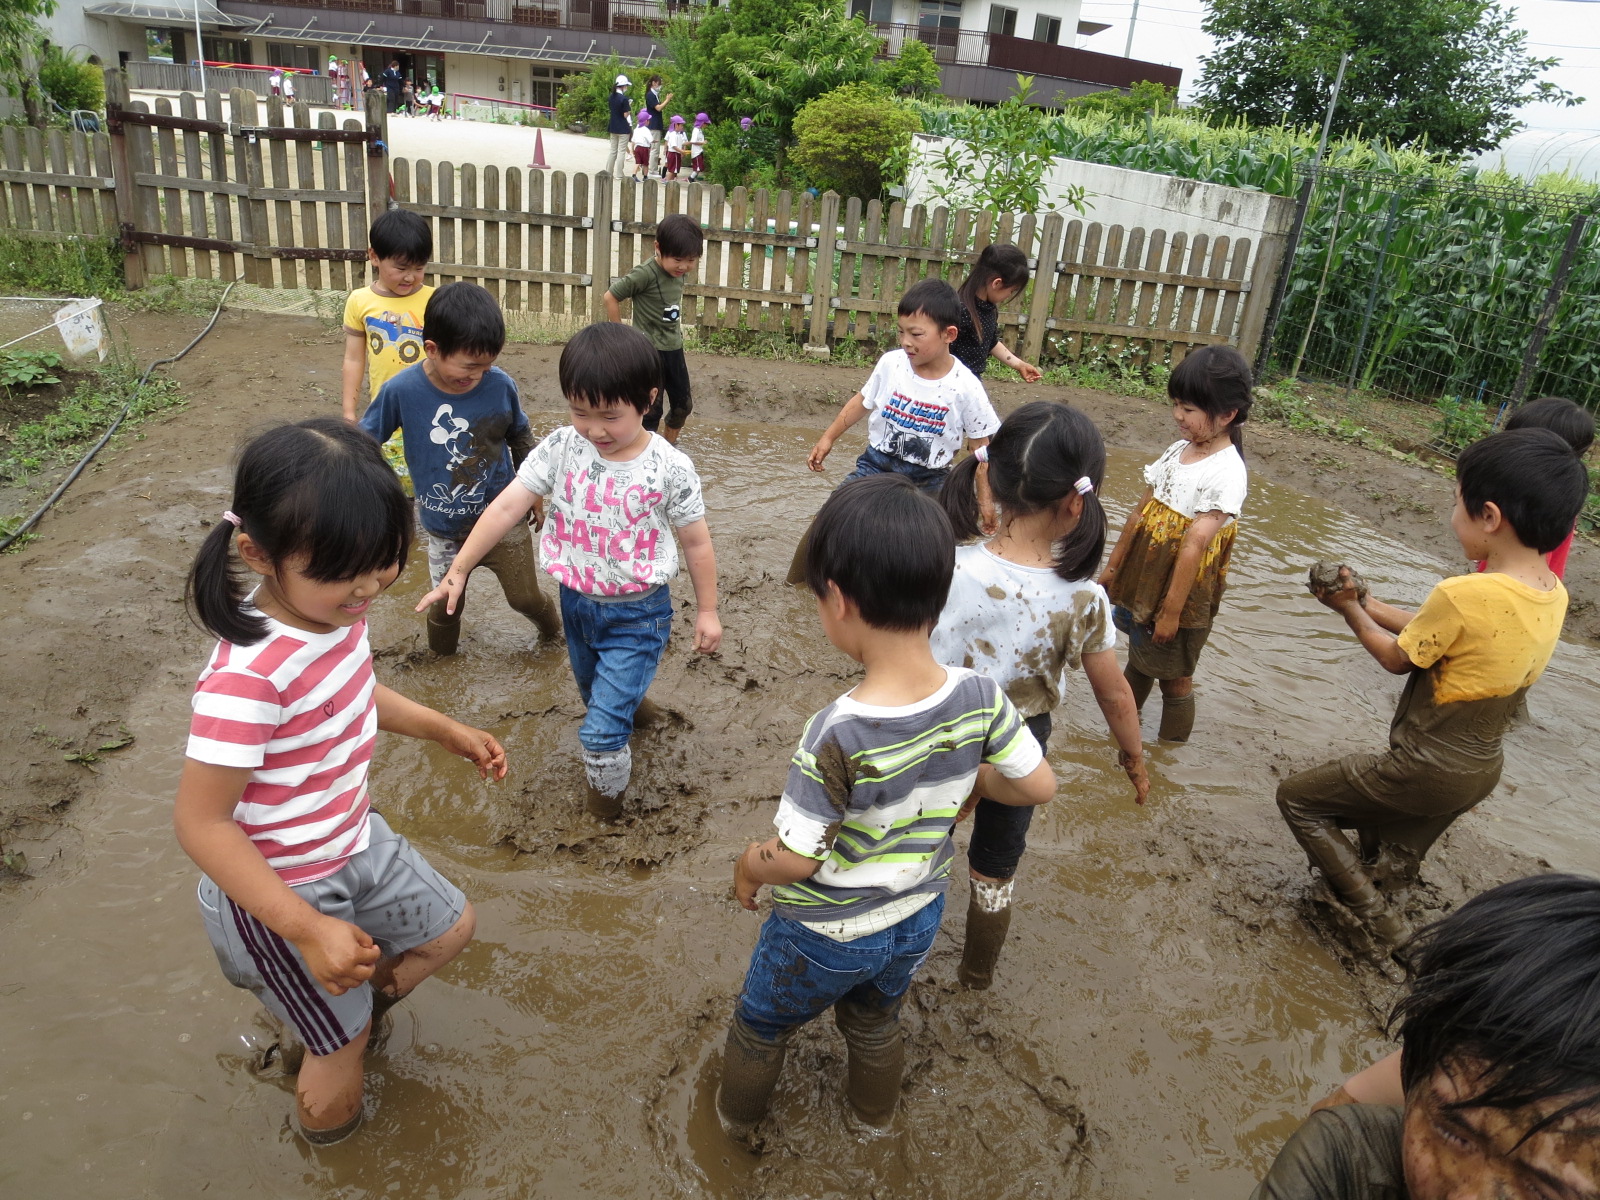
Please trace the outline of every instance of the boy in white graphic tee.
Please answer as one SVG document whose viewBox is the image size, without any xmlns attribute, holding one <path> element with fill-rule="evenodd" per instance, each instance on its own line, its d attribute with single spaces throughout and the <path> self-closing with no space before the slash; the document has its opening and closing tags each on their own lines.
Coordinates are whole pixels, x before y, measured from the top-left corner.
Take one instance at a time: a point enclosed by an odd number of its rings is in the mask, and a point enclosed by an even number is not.
<svg viewBox="0 0 1600 1200">
<path fill-rule="evenodd" d="M 660 355 L 643 334 L 628 326 L 606 322 L 585 327 L 564 347 L 557 370 L 573 423 L 554 431 L 523 461 L 515 479 L 486 509 L 440 583 L 418 606 L 418 611 L 439 600 L 452 612 L 473 566 L 518 522 L 546 499 L 550 508 L 539 539 L 539 566 L 558 582 L 570 661 L 587 713 L 580 731 L 591 812 L 607 820 L 618 815 L 631 774 L 630 740 L 635 715 L 654 676 L 671 631 L 672 605 L 667 585 L 678 570 L 678 539 L 696 596 L 695 649 L 715 653 L 723 635 L 717 612 L 716 565 L 698 476 L 688 457 L 642 425 L 661 384 Z"/>
</svg>

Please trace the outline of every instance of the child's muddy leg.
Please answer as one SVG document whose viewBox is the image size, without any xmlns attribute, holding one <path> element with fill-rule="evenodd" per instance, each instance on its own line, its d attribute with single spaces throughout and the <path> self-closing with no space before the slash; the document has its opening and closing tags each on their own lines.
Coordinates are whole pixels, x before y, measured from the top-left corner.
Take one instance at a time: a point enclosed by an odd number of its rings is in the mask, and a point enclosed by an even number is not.
<svg viewBox="0 0 1600 1200">
<path fill-rule="evenodd" d="M 370 1023 L 362 1032 L 344 1046 L 328 1055 L 307 1054 L 298 1076 L 296 1091 L 297 1115 L 302 1135 L 313 1145 L 330 1145 L 343 1140 L 355 1132 L 361 1121 L 363 1088 L 363 1058 L 371 1028 Z"/>
<path fill-rule="evenodd" d="M 1187 741 L 1192 731 L 1195 717 L 1195 705 L 1192 689 L 1192 676 L 1160 681 L 1162 700 L 1162 712 L 1158 735 L 1161 740 L 1180 742 Z"/>
<path fill-rule="evenodd" d="M 471 940 L 475 932 L 476 917 L 474 908 L 468 900 L 460 916 L 448 930 L 425 944 L 379 962 L 369 981 L 373 991 L 372 1026 L 376 1026 L 382 1015 L 412 992 L 417 986 L 455 958 Z"/>
<path fill-rule="evenodd" d="M 1136 706 L 1141 712 L 1155 681 L 1152 677 L 1143 673 L 1130 663 L 1125 666 L 1124 676 L 1132 691 Z"/>
<path fill-rule="evenodd" d="M 848 1056 L 847 1098 L 858 1115 L 870 1125 L 886 1126 L 892 1118 L 899 1096 L 905 1068 L 905 1053 L 899 1018 L 903 998 L 861 999 L 846 997 L 834 1006 L 835 1022 L 847 1044 Z"/>
<path fill-rule="evenodd" d="M 964 986 L 976 990 L 986 990 L 992 985 L 995 968 L 1008 936 L 1011 919 L 1014 879 L 998 880 L 986 879 L 973 873 L 965 928 L 962 959 L 957 970 L 958 979 Z"/>
<path fill-rule="evenodd" d="M 531 621 L 545 641 L 558 639 L 563 631 L 557 603 L 541 589 L 531 530 L 519 522 L 480 563 L 493 571 L 500 583 L 508 605 Z"/>
<path fill-rule="evenodd" d="M 431 605 L 426 613 L 426 624 L 429 649 L 442 657 L 457 654 L 461 621 L 465 605 L 465 590 L 457 598 L 454 614 L 446 612 L 446 601 L 440 600 Z"/>
<path fill-rule="evenodd" d="M 1404 922 L 1392 912 L 1367 873 L 1359 854 L 1328 813 L 1331 801 L 1350 788 L 1337 761 L 1291 776 L 1278 786 L 1276 800 L 1282 816 L 1314 869 L 1320 870 L 1337 896 L 1371 931 L 1392 942 L 1403 940 L 1406 932 Z"/>
<path fill-rule="evenodd" d="M 723 1056 L 723 1072 L 717 1095 L 717 1110 L 724 1129 L 732 1137 L 745 1139 L 766 1115 L 783 1066 L 790 1031 L 785 1031 L 772 1041 L 765 1040 L 736 1013 L 729 1030 Z"/>
</svg>

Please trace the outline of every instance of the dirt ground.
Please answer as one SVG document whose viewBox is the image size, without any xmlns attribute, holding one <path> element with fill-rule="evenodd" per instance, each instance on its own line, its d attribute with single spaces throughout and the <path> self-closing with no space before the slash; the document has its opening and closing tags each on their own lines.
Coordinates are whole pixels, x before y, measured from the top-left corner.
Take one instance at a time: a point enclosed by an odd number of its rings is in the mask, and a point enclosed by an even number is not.
<svg viewBox="0 0 1600 1200">
<path fill-rule="evenodd" d="M 1091 1194 L 1122 1179 L 1120 1195 L 1217 1195 L 1172 1151 L 1152 1149 L 1211 1137 L 1192 1132 L 1256 1122 L 1217 1153 L 1236 1185 L 1260 1169 L 1309 1092 L 1380 1046 L 1374 1021 L 1393 994 L 1394 974 L 1308 889 L 1304 872 L 1269 810 L 1272 779 L 1314 757 L 1380 736 L 1393 695 L 1358 666 L 1336 666 L 1355 698 L 1351 717 L 1281 730 L 1274 717 L 1285 698 L 1227 690 L 1201 719 L 1208 747 L 1156 754 L 1163 778 L 1150 810 L 1062 831 L 1082 887 L 1071 900 L 1047 895 L 1042 882 L 1034 903 L 1061 912 L 1062 940 L 1105 922 L 1083 954 L 1105 989 L 1137 988 L 1154 1007 L 1193 1013 L 1193 1054 L 1218 1041 L 1252 1045 L 1251 1029 L 1229 1029 L 1230 987 L 1254 992 L 1275 976 L 1292 996 L 1273 1044 L 1291 1045 L 1298 1022 L 1331 1023 L 1337 1043 L 1302 1052 L 1274 1050 L 1239 1078 L 1207 1076 L 1190 1051 L 1118 1042 L 1119 1017 L 1080 991 L 1078 1010 L 1064 1000 L 1077 985 L 1050 966 L 1065 953 L 1056 934 L 1027 932 L 1007 952 L 1012 979 L 1037 969 L 1043 982 L 1012 999 L 1051 1032 L 1024 1023 L 1000 994 L 962 994 L 950 981 L 948 945 L 914 995 L 910 1091 L 928 1120 L 1007 1119 L 1012 1091 L 1058 1196 Z M 241 437 L 263 423 L 337 411 L 340 333 L 315 319 L 226 312 L 213 335 L 171 370 L 190 402 L 111 447 L 42 524 L 39 539 L 0 560 L 0 638 L 4 639 L 8 703 L 0 714 L 4 747 L 0 837 L 27 847 L 34 880 L 0 879 L 0 931 L 22 927 L 54 877 L 72 877 L 89 863 L 82 830 L 90 822 L 119 820 L 104 780 L 143 694 L 181 705 L 209 642 L 186 621 L 182 581 L 193 550 L 228 502 L 226 464 Z M 591 870 L 621 889 L 649 887 L 650 870 L 677 859 L 715 879 L 725 860 L 770 820 L 769 808 L 804 712 L 849 686 L 852 666 L 817 648 L 805 598 L 780 592 L 792 531 L 755 521 L 721 542 L 725 650 L 714 660 L 677 655 L 662 669 L 665 702 L 676 714 L 643 753 L 639 772 L 650 780 L 637 812 L 617 830 L 597 831 L 543 774 L 519 784 L 492 832 L 553 873 Z M 1335 543 L 1343 523 L 1378 533 L 1415 591 L 1434 563 L 1460 559 L 1448 526 L 1452 487 L 1447 475 L 1388 455 L 1261 425 L 1247 429 L 1252 487 L 1315 497 L 1336 514 L 1323 529 Z M 863 379 L 858 367 L 691 355 L 696 424 L 744 450 L 760 493 L 759 454 L 820 427 Z M 706 1065 L 737 980 L 739 952 L 713 981 L 683 984 L 694 1015 L 633 1066 L 649 1082 L 639 1097 L 658 1160 L 702 1162 Z M 1464 821 L 1403 900 L 1414 919 L 1436 914 L 1490 884 L 1543 866 L 1542 845 Z M 1115 456 L 1147 462 L 1175 438 L 1165 405 L 1001 378 L 990 389 L 1002 413 L 1028 399 L 1051 398 L 1080 406 L 1103 431 Z M 729 1185 L 685 1167 L 675 1187 L 729 1195 L 804 1195 L 799 1166 L 823 1135 L 796 1117 L 769 1133 L 779 1152 Z M 380 679 L 443 707 L 461 664 L 435 664 L 400 615 L 374 628 Z M 988 1188 L 981 1173 L 930 1183 L 927 1164 L 824 1177 L 831 1187 L 875 1195 L 1026 1194 L 1021 1178 Z M 554 380 L 559 347 L 511 345 L 501 364 L 518 380 L 538 433 L 559 423 L 560 397 Z M 580 709 L 570 685 L 527 697 L 505 689 L 475 699 L 471 719 L 493 728 L 552 715 L 574 727 Z M 1111 1122 L 1104 1097 L 1126 1094 L 1154 1056 L 1193 1092 L 1129 1130 Z M 1574 546 L 1566 583 L 1574 596 L 1567 637 L 1575 655 L 1600 637 L 1595 595 L 1600 554 L 1588 543 Z M 142 361 L 187 343 L 205 318 L 185 315 L 117 317 Z M 654 918 L 692 942 L 702 921 L 728 921 L 730 903 L 707 886 Z M 562 1177 L 582 1193 L 648 1194 L 654 1174 Z M 1099 787 L 1100 751 L 1051 749 L 1070 779 Z M 795 1060 L 837 1071 L 839 1049 L 818 1032 L 803 1039 Z M 789 525 L 803 521 L 827 486 L 775 496 Z M 1282 648 L 1333 636 L 1333 630 L 1274 627 Z M 998 1098 L 1000 1116 L 962 1099 L 963 1082 Z M 554 649 L 527 658 L 554 677 L 565 670 Z M 1271 565 L 1291 592 L 1304 562 Z M 422 761 L 401 753 L 386 762 L 393 773 Z M 1258 1098 L 1236 1109 L 1228 1090 L 1246 1088 Z M 981 1158 L 988 1143 L 955 1141 Z"/>
</svg>

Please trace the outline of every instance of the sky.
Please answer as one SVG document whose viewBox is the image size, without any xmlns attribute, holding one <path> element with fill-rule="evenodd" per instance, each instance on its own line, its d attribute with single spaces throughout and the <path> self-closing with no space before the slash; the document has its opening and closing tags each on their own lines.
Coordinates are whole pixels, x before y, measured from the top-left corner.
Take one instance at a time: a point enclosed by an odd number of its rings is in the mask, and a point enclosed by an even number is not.
<svg viewBox="0 0 1600 1200">
<path fill-rule="evenodd" d="M 1595 0 L 1510 0 L 1505 6 L 1515 11 L 1518 23 L 1530 33 L 1529 51 L 1536 56 L 1561 58 L 1562 64 L 1546 73 L 1544 77 L 1588 100 L 1585 104 L 1569 108 L 1545 104 L 1528 105 L 1517 114 L 1530 129 L 1576 129 L 1600 132 L 1600 3 Z M 1210 39 L 1199 29 L 1205 6 L 1202 0 L 1140 0 L 1131 53 L 1133 58 L 1180 67 L 1184 73 L 1181 96 L 1191 97 L 1199 73 L 1199 60 L 1210 48 Z M 1126 44 L 1133 0 L 1083 0 L 1081 19 L 1109 23 L 1112 28 L 1078 41 L 1083 48 L 1121 55 Z"/>
</svg>

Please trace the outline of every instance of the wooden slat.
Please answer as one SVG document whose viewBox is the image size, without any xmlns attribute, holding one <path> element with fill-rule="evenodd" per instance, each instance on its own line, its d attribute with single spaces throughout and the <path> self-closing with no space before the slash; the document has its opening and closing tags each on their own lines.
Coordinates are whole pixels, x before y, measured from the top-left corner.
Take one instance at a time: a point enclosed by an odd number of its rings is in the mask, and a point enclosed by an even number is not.
<svg viewBox="0 0 1600 1200">
<path fill-rule="evenodd" d="M 269 171 L 268 180 L 263 186 L 269 189 L 268 197 L 272 218 L 273 244 L 279 246 L 297 246 L 294 204 L 284 193 L 294 190 L 289 172 L 289 144 L 283 139 L 265 139 L 267 147 L 266 158 Z M 301 282 L 300 264 L 295 261 L 279 259 L 278 264 L 279 286 L 286 288 L 300 287 Z M 278 129 L 287 125 L 282 96 L 269 96 L 266 103 L 268 127 Z"/>
<path fill-rule="evenodd" d="M 528 283 L 527 310 L 533 312 L 547 311 L 546 289 L 543 279 L 546 263 L 546 233 L 543 227 L 530 227 L 527 232 L 527 265 L 525 269 L 530 273 L 526 278 Z M 547 172 L 534 170 L 527 173 L 528 209 L 534 212 L 544 211 L 546 207 Z"/>
<path fill-rule="evenodd" d="M 315 149 L 309 140 L 294 141 L 294 175 L 297 189 L 304 194 L 298 198 L 299 247 L 317 249 L 323 246 L 319 225 L 319 204 L 327 199 L 327 188 L 318 189 Z M 324 289 L 329 287 L 328 262 L 324 260 L 306 260 L 301 265 L 305 287 Z M 313 122 L 309 104 L 304 100 L 297 100 L 291 109 L 292 123 L 295 127 L 312 128 Z"/>
<path fill-rule="evenodd" d="M 566 226 L 557 225 L 549 229 L 549 268 L 553 274 L 569 274 L 568 234 Z M 569 177 L 564 171 L 550 171 L 550 211 L 561 216 L 570 213 Z M 574 311 L 571 289 L 558 283 L 551 283 L 548 310 L 553 313 L 564 314 Z"/>
<path fill-rule="evenodd" d="M 1251 257 L 1251 239 L 1235 237 L 1232 241 L 1228 278 L 1217 283 L 1219 303 L 1215 321 L 1212 327 L 1213 332 L 1231 336 L 1235 327 L 1241 298 L 1248 286 L 1245 280 L 1246 269 Z"/>
<path fill-rule="evenodd" d="M 53 177 L 48 170 L 42 131 L 36 128 L 29 127 L 24 130 L 24 143 L 29 170 L 36 176 L 36 182 L 32 186 L 32 201 L 35 229 L 46 232 L 58 232 L 54 198 L 51 185 Z"/>
<path fill-rule="evenodd" d="M 455 218 L 441 217 L 438 221 L 435 239 L 435 252 L 438 262 L 444 264 L 457 264 L 457 236 L 458 222 Z M 441 204 L 453 208 L 456 198 L 457 170 L 452 162 L 446 160 L 439 163 L 436 168 L 436 193 Z M 436 265 L 435 269 L 440 286 L 459 281 L 462 277 L 459 272 Z"/>
<path fill-rule="evenodd" d="M 344 190 L 354 192 L 363 191 L 366 170 L 365 147 L 362 143 L 347 142 L 335 144 L 344 174 Z M 347 248 L 366 248 L 369 243 L 369 209 L 365 203 L 352 201 L 344 205 L 344 217 Z M 350 268 L 350 282 L 352 290 L 365 285 L 370 273 L 369 269 L 357 266 Z M 352 116 L 341 122 L 345 130 L 361 129 L 361 122 Z"/>
<path fill-rule="evenodd" d="M 528 236 L 537 236 L 537 231 L 528 230 L 522 221 L 511 221 L 504 228 L 504 267 L 513 270 L 522 270 L 524 261 L 524 239 Z M 523 174 L 521 169 L 513 166 L 505 171 L 505 203 L 508 213 L 517 214 L 523 210 Z M 530 289 L 521 280 L 506 280 L 503 289 L 504 307 L 521 312 L 527 308 L 527 295 Z"/>
<path fill-rule="evenodd" d="M 242 134 L 233 139 L 235 151 L 235 175 L 249 186 L 259 188 L 265 185 L 264 147 L 260 141 L 253 141 Z M 239 239 L 243 243 L 263 244 L 271 241 L 265 200 L 258 198 L 248 198 L 239 203 L 240 220 Z M 259 109 L 256 94 L 236 88 L 231 94 L 230 105 L 234 119 L 244 125 L 257 125 Z M 275 286 L 275 272 L 272 262 L 252 255 L 243 258 L 245 281 L 267 289 Z M 242 159 L 243 170 L 238 169 Z"/>
<path fill-rule="evenodd" d="M 203 165 L 200 147 L 200 134 L 192 129 L 182 132 L 182 170 L 187 182 L 202 182 Z M 205 237 L 214 236 L 206 211 L 205 196 L 198 191 L 186 190 L 187 210 L 185 214 L 188 229 L 194 236 Z M 210 252 L 197 251 L 193 256 L 194 274 L 201 278 L 211 278 L 215 276 L 214 262 L 217 256 Z M 184 92 L 179 97 L 180 115 L 187 119 L 199 121 L 196 97 L 192 93 Z"/>
<path fill-rule="evenodd" d="M 349 248 L 346 240 L 339 201 L 325 200 L 322 206 L 322 213 L 325 244 L 331 248 Z M 338 143 L 324 139 L 317 150 L 319 171 L 323 186 L 331 190 L 338 179 L 340 173 Z M 332 288 L 346 292 L 352 290 L 350 279 L 351 263 L 332 260 L 325 265 Z M 336 127 L 333 113 L 324 111 L 317 116 L 318 129 L 331 130 Z"/>
<path fill-rule="evenodd" d="M 573 272 L 592 276 L 590 246 L 593 220 L 588 211 L 591 192 L 589 176 L 581 172 L 571 175 L 570 190 L 572 214 L 574 218 L 590 218 L 590 224 L 572 227 L 569 236 L 569 269 Z M 591 314 L 594 301 L 587 285 L 573 289 L 570 310 L 574 314 Z"/>
<path fill-rule="evenodd" d="M 125 125 L 130 169 L 135 179 L 140 171 L 153 173 L 155 165 L 154 132 L 149 126 Z M 133 220 L 138 228 L 147 231 L 161 231 L 162 227 L 158 195 L 154 188 L 135 185 L 133 189 Z M 144 244 L 139 247 L 146 279 L 170 273 L 165 252 L 161 247 L 151 244 Z M 134 104 L 135 111 L 143 108 L 143 104 Z"/>
<path fill-rule="evenodd" d="M 491 268 L 480 264 L 445 261 L 436 261 L 433 265 L 442 277 L 479 283 L 479 278 L 515 280 L 573 287 L 587 287 L 593 282 L 592 275 L 585 273 L 528 270 L 505 267 Z"/>
<path fill-rule="evenodd" d="M 473 218 L 462 218 L 459 224 L 460 250 L 460 262 L 470 267 L 478 267 L 481 262 L 479 255 L 479 222 Z M 469 163 L 462 165 L 459 171 L 459 187 L 463 210 L 471 211 L 478 208 L 478 167 Z M 473 270 L 466 272 L 470 281 L 481 283 L 481 277 Z"/>
<path fill-rule="evenodd" d="M 484 220 L 481 232 L 480 260 L 486 268 L 500 269 L 501 263 L 500 240 L 504 222 L 496 220 Z M 483 203 L 487 211 L 494 211 L 500 207 L 500 169 L 492 164 L 484 168 L 482 182 Z M 503 308 L 504 302 L 502 285 L 496 277 L 486 273 L 483 277 L 484 284 Z"/>
</svg>

